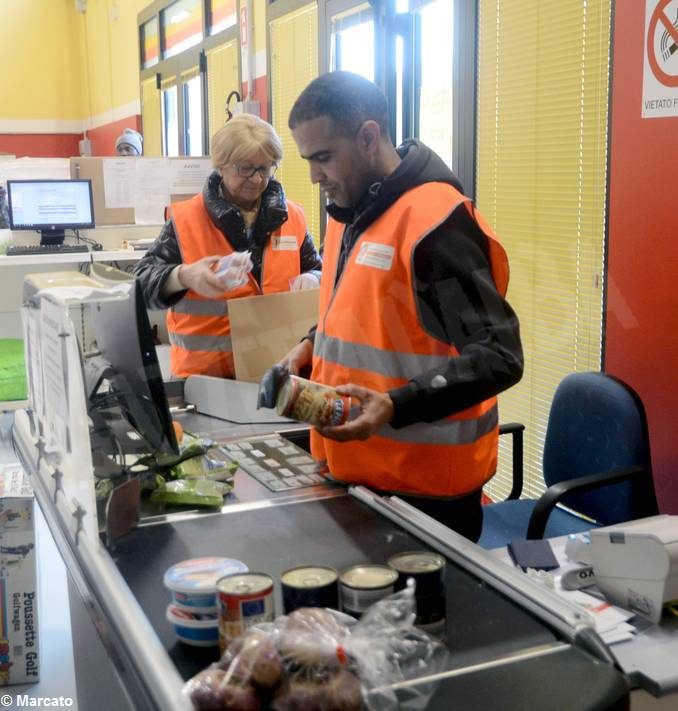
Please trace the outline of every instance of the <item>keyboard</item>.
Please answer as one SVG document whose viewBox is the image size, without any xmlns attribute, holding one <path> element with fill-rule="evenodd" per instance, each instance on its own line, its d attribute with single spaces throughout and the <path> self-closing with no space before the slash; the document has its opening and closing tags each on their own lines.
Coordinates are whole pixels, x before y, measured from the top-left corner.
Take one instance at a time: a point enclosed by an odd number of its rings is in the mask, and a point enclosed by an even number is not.
<svg viewBox="0 0 678 711">
<path fill-rule="evenodd" d="M 326 482 L 325 478 L 316 472 L 316 465 L 309 453 L 276 433 L 245 438 L 235 441 L 225 443 L 218 448 L 229 460 L 238 464 L 240 468 L 270 490 L 276 492 L 316 485 Z"/>
<path fill-rule="evenodd" d="M 100 250 L 102 245 L 92 245 L 77 243 L 79 244 L 41 245 L 8 245 L 6 251 L 7 256 L 49 255 L 53 255 L 69 253 L 85 253 L 91 250 Z"/>
</svg>

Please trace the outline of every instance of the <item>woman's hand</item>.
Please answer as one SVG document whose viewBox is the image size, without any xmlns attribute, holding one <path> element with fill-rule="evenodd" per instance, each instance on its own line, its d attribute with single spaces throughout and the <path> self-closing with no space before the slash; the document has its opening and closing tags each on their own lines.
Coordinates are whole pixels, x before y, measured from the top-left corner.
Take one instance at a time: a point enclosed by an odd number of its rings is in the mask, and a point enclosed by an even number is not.
<svg viewBox="0 0 678 711">
<path fill-rule="evenodd" d="M 311 273 L 303 273 L 296 276 L 290 283 L 290 291 L 297 291 L 311 289 L 315 289 L 319 287 L 319 280 L 317 276 Z"/>
<path fill-rule="evenodd" d="M 222 294 L 225 290 L 220 278 L 214 272 L 212 268 L 215 263 L 220 261 L 223 255 L 211 255 L 203 258 L 191 264 L 182 264 L 179 269 L 178 274 L 179 281 L 184 288 L 190 289 L 207 298 L 215 298 Z"/>
<path fill-rule="evenodd" d="M 282 359 L 279 364 L 287 369 L 292 375 L 298 375 L 301 369 L 311 364 L 313 351 L 313 344 L 308 338 L 304 338 L 301 342 L 292 348 Z"/>
<path fill-rule="evenodd" d="M 361 414 L 342 425 L 319 429 L 320 435 L 341 442 L 353 440 L 365 440 L 377 431 L 382 425 L 386 424 L 392 420 L 394 412 L 393 402 L 387 393 L 382 393 L 352 384 L 335 387 L 337 393 L 350 396 L 352 401 L 351 406 L 352 410 L 356 400 L 359 405 Z"/>
</svg>

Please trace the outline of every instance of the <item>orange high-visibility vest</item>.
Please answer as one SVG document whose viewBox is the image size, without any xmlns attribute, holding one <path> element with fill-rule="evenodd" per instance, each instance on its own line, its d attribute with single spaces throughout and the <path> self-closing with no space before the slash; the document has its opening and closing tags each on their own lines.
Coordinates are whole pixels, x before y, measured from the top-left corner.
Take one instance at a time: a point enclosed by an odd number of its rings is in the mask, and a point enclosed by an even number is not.
<svg viewBox="0 0 678 711">
<path fill-rule="evenodd" d="M 206 298 L 191 290 L 167 312 L 167 325 L 170 344 L 170 365 L 172 374 L 179 377 L 198 374 L 226 377 L 234 377 L 234 370 L 228 313 L 228 300 L 260 294 L 289 291 L 291 279 L 300 274 L 300 252 L 307 230 L 302 208 L 287 200 L 288 219 L 269 238 L 263 253 L 260 286 L 251 275 L 245 285 L 228 291 L 215 298 Z M 172 205 L 171 213 L 183 263 L 190 264 L 206 256 L 217 254 L 226 255 L 234 252 L 232 246 L 212 221 L 207 213 L 202 193 L 192 198 Z"/>
<path fill-rule="evenodd" d="M 320 294 L 319 319 L 314 346 L 312 380 L 334 386 L 351 382 L 381 392 L 405 385 L 412 378 L 459 355 L 455 346 L 442 342 L 423 330 L 414 289 L 413 256 L 417 243 L 448 218 L 455 209 L 467 209 L 487 237 L 492 276 L 500 294 L 506 293 L 509 272 L 506 254 L 487 224 L 477 214 L 470 200 L 448 184 L 430 183 L 411 189 L 361 234 L 352 249 L 338 283 L 334 286 L 343 225 L 330 219 L 326 236 Z M 419 422 L 396 430 L 386 424 L 365 441 L 337 442 L 322 437 L 315 429 L 310 432 L 313 457 L 326 461 L 333 478 L 346 482 L 367 485 L 381 490 L 411 494 L 454 497 L 479 489 L 495 472 L 498 440 L 497 404 L 495 396 L 465 410 L 432 423 Z"/>
</svg>

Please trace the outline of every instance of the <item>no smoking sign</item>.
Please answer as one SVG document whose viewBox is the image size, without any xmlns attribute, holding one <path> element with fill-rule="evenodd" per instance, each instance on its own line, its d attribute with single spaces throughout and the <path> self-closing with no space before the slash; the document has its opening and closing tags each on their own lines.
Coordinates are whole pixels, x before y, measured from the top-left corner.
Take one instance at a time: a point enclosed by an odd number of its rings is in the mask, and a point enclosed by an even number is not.
<svg viewBox="0 0 678 711">
<path fill-rule="evenodd" d="M 678 0 L 646 0 L 646 11 L 643 80 L 642 117 L 647 118 L 678 116 Z"/>
</svg>

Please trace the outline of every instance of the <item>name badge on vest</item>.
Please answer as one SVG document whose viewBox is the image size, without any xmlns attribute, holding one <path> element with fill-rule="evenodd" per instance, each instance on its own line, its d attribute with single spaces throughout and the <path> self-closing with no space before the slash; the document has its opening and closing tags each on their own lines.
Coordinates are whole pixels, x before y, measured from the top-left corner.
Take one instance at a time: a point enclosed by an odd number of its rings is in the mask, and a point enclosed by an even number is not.
<svg viewBox="0 0 678 711">
<path fill-rule="evenodd" d="M 373 267 L 384 270 L 390 270 L 392 265 L 395 251 L 393 246 L 370 242 L 362 242 L 356 261 L 357 264 Z"/>
<path fill-rule="evenodd" d="M 297 251 L 297 240 L 295 236 L 286 236 L 282 235 L 280 236 L 272 236 L 271 241 L 272 249 L 278 251 Z"/>
</svg>

